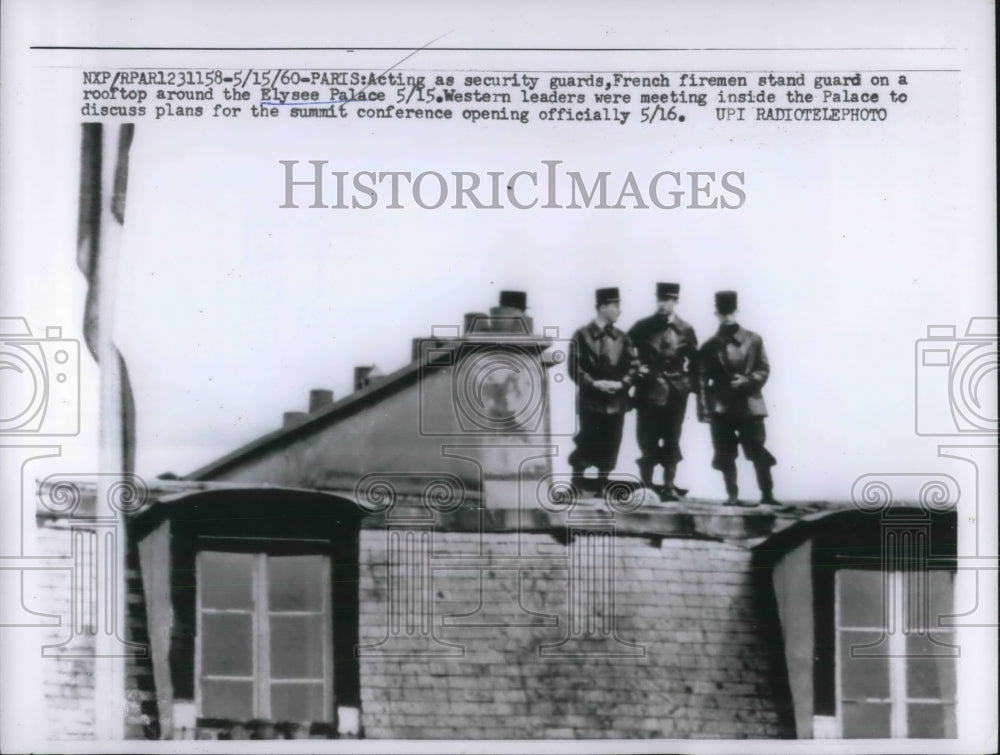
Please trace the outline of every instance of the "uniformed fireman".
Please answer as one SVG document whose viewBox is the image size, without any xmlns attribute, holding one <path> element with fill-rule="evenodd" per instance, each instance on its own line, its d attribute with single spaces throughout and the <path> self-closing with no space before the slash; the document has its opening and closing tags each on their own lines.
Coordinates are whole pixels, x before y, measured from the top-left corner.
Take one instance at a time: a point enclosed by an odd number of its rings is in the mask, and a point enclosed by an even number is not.
<svg viewBox="0 0 1000 755">
<path fill-rule="evenodd" d="M 736 319 L 737 295 L 736 291 L 718 291 L 715 296 L 716 315 L 720 323 L 718 331 L 704 343 L 699 352 L 698 368 L 700 385 L 698 411 L 699 420 L 710 423 L 711 435 L 714 451 L 712 466 L 722 472 L 727 494 L 726 505 L 757 505 L 739 501 L 736 462 L 738 446 L 742 445 L 745 457 L 754 464 L 762 504 L 775 504 L 771 468 L 776 462 L 775 458 L 765 447 L 766 434 L 764 421 L 767 411 L 761 391 L 769 376 L 770 367 L 762 339 L 759 335 L 742 327 Z"/>
<path fill-rule="evenodd" d="M 596 291 L 596 315 L 593 321 L 577 330 L 569 343 L 568 366 L 569 376 L 578 384 L 578 432 L 574 438 L 575 448 L 568 458 L 573 472 L 573 483 L 579 490 L 584 487 L 584 473 L 590 467 L 596 467 L 599 491 L 606 487 L 609 473 L 615 468 L 621 443 L 624 418 L 629 408 L 629 391 L 634 382 L 638 367 L 633 347 L 627 334 L 615 326 L 621 312 L 619 289 L 615 288 L 601 288 Z"/>
<path fill-rule="evenodd" d="M 641 479 L 645 486 L 653 489 L 653 478 L 656 465 L 663 466 L 663 487 L 660 496 L 663 500 L 675 500 L 688 491 L 675 487 L 676 466 L 682 459 L 680 440 L 689 394 L 696 389 L 697 339 L 693 327 L 676 314 L 675 309 L 680 293 L 680 284 L 661 282 L 656 284 L 657 312 L 651 316 L 638 320 L 628 333 L 638 354 L 639 368 L 635 396 L 637 415 L 637 439 L 641 454 L 638 464 Z"/>
</svg>

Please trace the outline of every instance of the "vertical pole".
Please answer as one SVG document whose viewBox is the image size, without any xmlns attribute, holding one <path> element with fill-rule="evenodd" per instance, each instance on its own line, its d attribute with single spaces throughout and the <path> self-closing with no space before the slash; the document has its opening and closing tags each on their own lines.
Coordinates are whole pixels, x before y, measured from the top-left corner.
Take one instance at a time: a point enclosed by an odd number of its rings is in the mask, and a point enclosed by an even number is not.
<svg viewBox="0 0 1000 755">
<path fill-rule="evenodd" d="M 118 128 L 102 125 L 101 211 L 97 284 L 99 288 L 97 334 L 100 383 L 100 405 L 98 501 L 110 501 L 113 486 L 122 477 L 124 453 L 123 441 L 122 386 L 118 355 L 113 340 L 115 313 L 115 297 L 121 230 L 121 225 L 112 213 L 112 197 L 116 167 Z M 112 623 L 98 622 L 95 653 L 95 673 L 96 735 L 98 740 L 123 740 L 125 731 L 125 661 L 118 639 L 119 632 L 124 639 L 125 562 L 124 516 L 118 516 L 109 550 L 103 554 L 109 561 L 110 568 L 104 571 L 104 584 L 97 587 L 105 603 L 97 609 L 113 618 Z"/>
</svg>

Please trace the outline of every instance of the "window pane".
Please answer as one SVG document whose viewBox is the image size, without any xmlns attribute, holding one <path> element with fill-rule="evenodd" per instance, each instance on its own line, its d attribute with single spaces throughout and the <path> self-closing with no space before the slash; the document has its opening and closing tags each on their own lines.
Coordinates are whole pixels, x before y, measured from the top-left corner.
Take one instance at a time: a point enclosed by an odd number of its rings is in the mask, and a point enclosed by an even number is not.
<svg viewBox="0 0 1000 755">
<path fill-rule="evenodd" d="M 305 678 L 322 679 L 324 675 L 322 662 L 323 654 L 323 621 L 320 615 L 314 616 L 272 616 L 270 620 L 271 632 L 271 678 Z"/>
<path fill-rule="evenodd" d="M 324 557 L 316 555 L 311 556 L 269 557 L 268 562 L 269 606 L 271 611 L 303 610 L 316 611 L 321 610 L 323 605 L 323 592 L 326 587 L 324 576 Z"/>
<path fill-rule="evenodd" d="M 882 627 L 885 622 L 886 587 L 884 583 L 884 573 L 879 570 L 842 569 L 837 572 L 837 578 L 839 582 L 840 618 L 841 626 Z"/>
<path fill-rule="evenodd" d="M 251 614 L 217 614 L 203 613 L 202 618 L 201 631 L 202 675 L 250 676 L 253 674 L 253 623 Z"/>
<path fill-rule="evenodd" d="M 319 683 L 285 683 L 272 685 L 271 692 L 272 719 L 276 721 L 311 722 L 323 721 L 326 717 L 323 708 L 323 685 Z"/>
<path fill-rule="evenodd" d="M 889 698 L 889 676 L 888 657 L 864 657 L 865 650 L 861 647 L 878 642 L 882 636 L 880 632 L 843 630 L 839 636 L 842 680 L 842 691 L 844 699 Z M 888 643 L 875 647 L 875 652 L 887 654 Z M 855 648 L 856 657 L 852 657 L 852 647 Z"/>
<path fill-rule="evenodd" d="M 253 686 L 251 681 L 235 681 L 203 680 L 201 688 L 202 694 L 202 708 L 201 715 L 208 718 L 224 718 L 239 721 L 247 721 L 254 718 L 253 709 Z"/>
<path fill-rule="evenodd" d="M 912 628 L 922 630 L 936 630 L 940 627 L 945 629 L 949 628 L 947 623 L 939 624 L 941 618 L 953 614 L 953 572 L 923 569 L 903 572 L 903 583 L 906 600 L 906 619 Z"/>
<path fill-rule="evenodd" d="M 956 650 L 947 646 L 954 643 L 954 635 L 950 632 L 928 635 L 914 633 L 907 636 L 907 693 L 909 697 L 942 699 L 950 701 L 955 699 L 955 657 L 948 655 Z"/>
<path fill-rule="evenodd" d="M 929 597 L 928 595 L 930 629 L 934 630 L 941 626 L 939 619 L 954 613 L 954 590 L 953 586 L 954 572 L 942 570 L 931 570 L 928 575 L 929 579 Z M 948 626 L 945 621 L 944 626 Z"/>
<path fill-rule="evenodd" d="M 844 702 L 842 710 L 843 714 L 843 738 L 889 738 L 891 734 L 891 706 L 887 703 L 860 703 Z"/>
<path fill-rule="evenodd" d="M 250 554 L 204 551 L 199 556 L 201 606 L 208 608 L 251 610 L 253 606 L 252 583 L 254 556 Z"/>
<path fill-rule="evenodd" d="M 908 706 L 908 737 L 913 738 L 955 738 L 957 734 L 954 705 L 945 705 L 913 703 Z"/>
</svg>

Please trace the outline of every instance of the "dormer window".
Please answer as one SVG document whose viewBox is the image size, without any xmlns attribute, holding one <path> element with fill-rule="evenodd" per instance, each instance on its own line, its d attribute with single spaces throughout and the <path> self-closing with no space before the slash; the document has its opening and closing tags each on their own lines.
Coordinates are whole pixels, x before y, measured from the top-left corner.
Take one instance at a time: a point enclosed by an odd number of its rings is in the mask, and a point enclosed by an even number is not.
<svg viewBox="0 0 1000 755">
<path fill-rule="evenodd" d="M 925 571 L 841 569 L 836 572 L 836 716 L 842 738 L 952 738 L 956 736 L 955 706 L 956 698 L 954 629 L 937 626 L 937 618 L 952 613 L 954 571 Z"/>
<path fill-rule="evenodd" d="M 358 641 L 358 552 L 360 515 L 355 504 L 335 496 L 298 490 L 241 487 L 189 493 L 156 505 L 132 525 L 138 545 L 160 724 L 167 738 L 256 738 L 326 736 L 355 733 L 360 699 L 359 663 L 354 651 Z"/>
<path fill-rule="evenodd" d="M 956 658 L 954 590 L 957 521 L 954 512 L 935 512 L 905 507 L 881 518 L 852 508 L 804 521 L 774 535 L 756 548 L 758 556 L 770 568 L 784 642 L 784 652 L 799 738 L 956 738 Z"/>
<path fill-rule="evenodd" d="M 197 554 L 196 705 L 200 719 L 261 720 L 302 723 L 333 720 L 332 655 L 332 620 L 329 558 L 321 554 L 283 555 L 275 553 L 214 550 L 225 545 L 224 540 Z"/>
</svg>

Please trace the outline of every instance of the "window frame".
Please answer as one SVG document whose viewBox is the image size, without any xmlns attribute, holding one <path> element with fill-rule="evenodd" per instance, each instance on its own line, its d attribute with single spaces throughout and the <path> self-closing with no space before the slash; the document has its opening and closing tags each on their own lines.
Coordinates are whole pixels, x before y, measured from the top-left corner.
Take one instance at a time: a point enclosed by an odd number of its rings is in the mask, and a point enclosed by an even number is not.
<svg viewBox="0 0 1000 755">
<path fill-rule="evenodd" d="M 837 736 L 842 738 L 844 720 L 843 707 L 845 702 L 887 703 L 890 707 L 890 727 L 889 738 L 909 738 L 909 704 L 934 704 L 942 707 L 951 706 L 953 717 L 957 712 L 957 699 L 912 697 L 908 689 L 909 656 L 907 646 L 907 639 L 914 630 L 905 627 L 908 607 L 906 603 L 908 572 L 900 568 L 889 571 L 852 567 L 840 567 L 834 571 L 834 633 L 835 715 Z M 844 663 L 841 635 L 844 631 L 864 631 L 880 633 L 888 638 L 889 648 L 885 657 L 888 667 L 888 699 L 845 700 L 843 687 Z M 842 575 L 848 571 L 879 573 L 889 597 L 883 596 L 882 606 L 884 622 L 881 626 L 844 625 L 842 621 Z M 951 626 L 937 627 L 927 626 L 921 630 L 929 634 L 933 628 L 940 634 L 948 634 L 947 639 L 954 640 L 955 628 Z M 954 600 L 954 569 L 946 569 L 951 578 L 952 604 Z"/>
<path fill-rule="evenodd" d="M 253 673 L 251 677 L 253 714 L 248 721 L 260 720 L 278 723 L 286 720 L 272 717 L 271 688 L 273 683 L 314 683 L 321 681 L 323 690 L 322 717 L 319 721 L 297 721 L 293 723 L 333 722 L 335 705 L 333 566 L 328 541 L 273 538 L 221 538 L 199 537 L 194 557 L 195 585 L 194 607 L 195 619 L 194 655 L 194 705 L 197 718 L 205 720 L 202 665 L 204 632 L 202 599 L 204 572 L 202 555 L 209 552 L 251 555 L 253 559 L 251 592 L 254 604 L 251 615 Z M 271 611 L 269 603 L 269 560 L 274 557 L 316 556 L 321 560 L 322 604 L 320 611 L 322 646 L 322 672 L 321 677 L 277 679 L 271 678 L 270 647 L 272 616 L 316 615 L 316 611 Z M 248 613 L 244 611 L 208 608 L 208 613 Z M 244 680 L 248 678 L 222 675 L 210 675 L 220 680 Z"/>
</svg>

